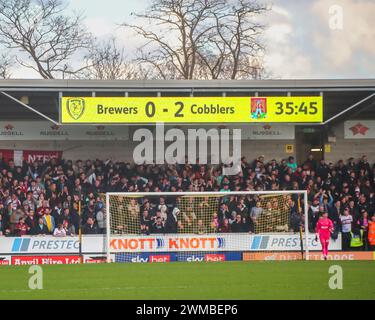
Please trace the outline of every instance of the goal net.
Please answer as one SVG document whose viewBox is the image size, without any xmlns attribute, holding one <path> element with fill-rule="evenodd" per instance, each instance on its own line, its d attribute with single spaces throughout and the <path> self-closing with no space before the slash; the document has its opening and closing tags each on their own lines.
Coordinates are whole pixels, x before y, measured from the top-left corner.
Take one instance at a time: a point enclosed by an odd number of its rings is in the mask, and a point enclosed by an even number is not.
<svg viewBox="0 0 375 320">
<path fill-rule="evenodd" d="M 107 257 L 114 256 L 117 262 L 190 261 L 251 260 L 262 254 L 273 252 L 293 252 L 296 259 L 301 259 L 308 248 L 309 235 L 304 232 L 308 217 L 305 206 L 307 195 L 306 191 L 245 191 L 241 192 L 225 192 L 113 193 L 106 193 L 107 227 Z"/>
</svg>

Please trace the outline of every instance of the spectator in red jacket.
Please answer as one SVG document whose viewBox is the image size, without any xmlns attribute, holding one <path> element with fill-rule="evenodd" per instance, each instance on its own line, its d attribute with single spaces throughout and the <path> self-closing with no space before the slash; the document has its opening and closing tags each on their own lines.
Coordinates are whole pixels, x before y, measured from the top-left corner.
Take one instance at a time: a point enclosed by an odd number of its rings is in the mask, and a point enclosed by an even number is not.
<svg viewBox="0 0 375 320">
<path fill-rule="evenodd" d="M 15 234 L 18 236 L 23 236 L 27 235 L 27 234 L 30 229 L 26 223 L 24 218 L 20 218 L 18 223 L 16 224 L 15 229 Z"/>
</svg>

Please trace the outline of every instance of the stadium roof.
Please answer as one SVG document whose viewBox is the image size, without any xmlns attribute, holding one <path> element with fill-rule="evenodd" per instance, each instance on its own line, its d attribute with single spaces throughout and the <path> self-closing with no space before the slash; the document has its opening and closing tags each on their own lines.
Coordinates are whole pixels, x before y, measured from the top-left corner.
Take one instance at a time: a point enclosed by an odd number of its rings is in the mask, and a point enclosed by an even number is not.
<svg viewBox="0 0 375 320">
<path fill-rule="evenodd" d="M 283 96 L 288 95 L 295 96 L 322 95 L 324 99 L 324 119 L 326 123 L 333 121 L 341 121 L 350 115 L 351 119 L 375 118 L 375 79 L 341 79 L 321 80 L 317 79 L 307 80 L 146 80 L 142 81 L 124 80 L 109 81 L 105 80 L 52 80 L 30 79 L 26 80 L 0 80 L 0 92 L 6 93 L 0 95 L 0 120 L 41 120 L 40 115 L 27 109 L 14 99 L 27 101 L 28 105 L 37 111 L 57 121 L 58 117 L 59 97 L 64 96 L 187 96 L 191 95 L 198 96 L 252 96 L 256 95 L 263 96 Z"/>
<path fill-rule="evenodd" d="M 130 80 L 59 80 L 27 79 L 25 80 L 0 80 L 0 90 L 7 90 L 45 90 L 51 91 L 58 90 L 93 90 L 100 91 L 113 90 L 117 91 L 132 90 L 159 90 L 163 91 L 186 90 L 216 89 L 232 91 L 233 90 L 247 90 L 249 89 L 286 91 L 291 90 L 304 90 L 308 89 L 314 91 L 323 89 L 326 90 L 340 90 L 344 91 L 363 90 L 370 90 L 375 91 L 375 79 L 315 79 L 311 80 L 307 79 L 295 80 L 144 80 L 140 81 Z"/>
</svg>

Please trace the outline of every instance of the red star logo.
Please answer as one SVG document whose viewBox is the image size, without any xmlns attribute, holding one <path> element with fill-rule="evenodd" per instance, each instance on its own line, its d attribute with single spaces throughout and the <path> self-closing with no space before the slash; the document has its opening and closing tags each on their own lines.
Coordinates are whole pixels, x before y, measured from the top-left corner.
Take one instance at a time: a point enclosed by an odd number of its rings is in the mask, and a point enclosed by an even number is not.
<svg viewBox="0 0 375 320">
<path fill-rule="evenodd" d="M 266 125 L 265 126 L 264 124 L 263 129 L 268 130 L 272 128 L 269 124 Z"/>
<path fill-rule="evenodd" d="M 14 129 L 14 126 L 10 124 L 9 124 L 5 126 L 5 129 L 10 131 Z"/>
<path fill-rule="evenodd" d="M 56 125 L 52 125 L 51 128 L 53 130 L 59 130 L 60 126 Z"/>
<path fill-rule="evenodd" d="M 358 134 L 365 136 L 367 131 L 369 130 L 369 128 L 365 126 L 360 123 L 359 123 L 354 126 L 348 129 L 351 130 L 354 136 Z"/>
</svg>

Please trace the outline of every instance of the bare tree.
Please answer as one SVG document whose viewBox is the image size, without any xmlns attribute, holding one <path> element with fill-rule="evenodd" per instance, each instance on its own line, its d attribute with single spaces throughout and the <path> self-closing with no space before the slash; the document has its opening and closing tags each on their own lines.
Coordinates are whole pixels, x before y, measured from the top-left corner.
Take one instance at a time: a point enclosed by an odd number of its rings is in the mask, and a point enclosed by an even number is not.
<svg viewBox="0 0 375 320">
<path fill-rule="evenodd" d="M 230 5 L 223 10 L 214 13 L 216 24 L 216 34 L 207 40 L 214 49 L 211 61 L 202 57 L 203 62 L 205 62 L 208 69 L 216 71 L 215 77 L 234 79 L 251 78 L 258 78 L 262 68 L 260 61 L 260 56 L 264 49 L 259 38 L 265 27 L 258 21 L 257 17 L 267 11 L 267 6 L 260 4 L 258 1 L 240 0 L 230 1 Z"/>
<path fill-rule="evenodd" d="M 137 62 L 148 65 L 153 70 L 155 76 L 164 79 L 215 79 L 224 78 L 233 79 L 258 77 L 262 68 L 259 56 L 264 49 L 259 38 L 263 30 L 263 26 L 258 22 L 257 17 L 267 11 L 267 7 L 254 0 L 153 0 L 151 6 L 143 13 L 134 13 L 135 17 L 142 21 L 137 24 L 123 24 L 145 39 L 145 43 L 139 50 Z"/>
<path fill-rule="evenodd" d="M 13 57 L 6 53 L 2 53 L 0 56 L 0 78 L 3 79 L 8 79 L 12 76 L 11 75 L 10 69 L 13 64 Z"/>
<path fill-rule="evenodd" d="M 10 49 L 18 49 L 27 56 L 23 59 L 23 55 L 17 56 L 17 60 L 21 65 L 34 70 L 40 74 L 43 78 L 48 79 L 59 77 L 71 77 L 77 74 L 88 66 L 80 66 L 75 68 L 71 64 L 72 57 L 82 49 L 88 48 L 91 36 L 82 24 L 82 16 L 79 14 L 74 14 L 70 16 L 64 14 L 65 6 L 61 0 L 0 0 L 0 40 L 3 45 Z"/>
<path fill-rule="evenodd" d="M 90 48 L 89 53 L 86 57 L 88 66 L 89 66 L 85 72 L 86 77 L 96 79 L 106 80 L 129 79 L 143 79 L 148 76 L 143 72 L 145 72 L 142 67 L 126 58 L 124 48 L 119 48 L 116 40 L 114 37 L 106 41 L 99 43 L 93 43 L 92 47 Z"/>
<path fill-rule="evenodd" d="M 92 46 L 86 58 L 88 62 L 91 67 L 87 69 L 88 75 L 90 78 L 108 80 L 113 80 L 118 79 L 123 77 L 124 73 L 124 65 L 125 59 L 124 54 L 124 50 L 117 47 L 115 38 L 113 38 L 108 41 L 101 43 L 97 43 Z"/>
<path fill-rule="evenodd" d="M 206 36 L 215 28 L 214 24 L 207 23 L 209 19 L 213 17 L 213 12 L 220 9 L 224 4 L 225 0 L 154 0 L 150 7 L 143 13 L 133 13 L 133 15 L 143 21 L 139 24 L 128 24 L 124 23 L 123 26 L 129 27 L 146 40 L 145 44 L 139 51 L 138 62 L 151 65 L 159 74 L 161 78 L 194 79 L 197 65 L 198 50 L 204 46 Z"/>
</svg>

